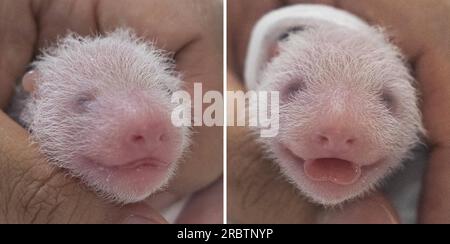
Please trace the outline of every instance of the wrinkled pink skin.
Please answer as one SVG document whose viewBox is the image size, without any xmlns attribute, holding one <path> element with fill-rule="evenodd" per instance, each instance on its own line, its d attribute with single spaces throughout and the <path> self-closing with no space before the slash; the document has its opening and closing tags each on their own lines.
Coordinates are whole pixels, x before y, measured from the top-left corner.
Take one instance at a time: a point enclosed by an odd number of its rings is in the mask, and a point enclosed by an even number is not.
<svg viewBox="0 0 450 244">
<path fill-rule="evenodd" d="M 371 27 L 364 31 L 356 31 L 324 21 L 313 21 L 304 30 L 290 34 L 288 38 L 279 41 L 272 46 L 272 56 L 263 71 L 260 82 L 259 90 L 280 91 L 280 116 L 280 133 L 275 138 L 262 138 L 270 153 L 280 166 L 284 174 L 313 201 L 325 205 L 335 205 L 359 196 L 378 185 L 380 181 L 401 166 L 401 161 L 409 156 L 409 152 L 419 141 L 419 136 L 423 131 L 416 92 L 413 86 L 413 81 L 399 51 L 389 43 L 381 31 Z M 316 163 L 334 159 L 341 172 L 326 172 L 326 168 Z"/>
<path fill-rule="evenodd" d="M 170 113 L 174 106 L 170 100 L 170 93 L 181 89 L 181 79 L 173 69 L 173 62 L 167 55 L 150 44 L 137 39 L 133 34 L 126 30 L 118 30 L 103 37 L 83 38 L 71 35 L 62 40 L 55 48 L 44 53 L 33 65 L 33 72 L 24 76 L 24 89 L 33 91 L 20 118 L 29 125 L 33 140 L 39 144 L 42 152 L 57 166 L 68 169 L 72 175 L 79 177 L 101 195 L 115 202 L 126 203 L 143 200 L 166 185 L 175 171 L 177 164 L 188 144 L 188 128 L 175 128 L 170 121 Z"/>
</svg>

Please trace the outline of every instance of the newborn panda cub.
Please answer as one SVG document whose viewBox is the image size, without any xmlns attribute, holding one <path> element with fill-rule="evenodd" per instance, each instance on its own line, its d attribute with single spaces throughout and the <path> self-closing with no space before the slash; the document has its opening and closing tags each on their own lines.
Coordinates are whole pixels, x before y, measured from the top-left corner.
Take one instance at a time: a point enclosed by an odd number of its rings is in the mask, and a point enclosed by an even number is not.
<svg viewBox="0 0 450 244">
<path fill-rule="evenodd" d="M 171 121 L 171 110 L 178 105 L 171 102 L 171 94 L 181 89 L 182 82 L 180 76 L 174 69 L 174 62 L 166 52 L 158 49 L 152 44 L 140 39 L 127 29 L 119 29 L 106 35 L 91 37 L 83 37 L 72 34 L 62 39 L 53 47 L 43 52 L 32 65 L 32 70 L 23 77 L 22 85 L 12 105 L 11 115 L 30 130 L 32 141 L 38 144 L 42 153 L 46 155 L 51 163 L 67 170 L 72 175 L 79 178 L 103 197 L 119 203 L 137 202 L 146 198 L 166 185 L 175 172 L 178 163 L 189 143 L 189 127 L 174 127 Z"/>
<path fill-rule="evenodd" d="M 411 155 L 411 150 L 419 141 L 424 132 L 418 105 L 418 96 L 413 86 L 414 81 L 401 54 L 380 29 L 372 27 L 349 13 L 330 7 L 319 5 L 295 5 L 271 12 L 262 18 L 255 27 L 252 34 L 246 59 L 245 74 L 246 85 L 250 89 L 262 91 L 278 91 L 280 98 L 280 112 L 273 118 L 280 122 L 280 131 L 275 137 L 261 138 L 269 153 L 280 167 L 284 175 L 306 195 L 315 202 L 325 205 L 335 205 L 354 198 L 376 187 L 385 178 L 401 166 L 401 162 Z"/>
</svg>

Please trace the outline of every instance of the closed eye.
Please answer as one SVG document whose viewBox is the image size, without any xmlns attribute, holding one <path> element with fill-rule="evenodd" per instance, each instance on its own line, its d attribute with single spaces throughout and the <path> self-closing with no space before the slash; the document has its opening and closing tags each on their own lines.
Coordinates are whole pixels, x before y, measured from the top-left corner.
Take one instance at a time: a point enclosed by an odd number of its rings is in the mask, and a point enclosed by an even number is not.
<svg viewBox="0 0 450 244">
<path fill-rule="evenodd" d="M 381 96 L 381 101 L 386 108 L 392 113 L 394 112 L 395 108 L 395 100 L 393 95 L 392 92 L 391 92 L 387 90 L 383 90 Z"/>
<path fill-rule="evenodd" d="M 305 90 L 307 88 L 305 83 L 303 81 L 299 80 L 292 82 L 279 91 L 282 93 L 280 94 L 282 102 L 287 102 L 292 99 L 301 92 Z"/>
<path fill-rule="evenodd" d="M 85 93 L 78 95 L 75 101 L 75 110 L 78 112 L 85 112 L 87 109 L 90 103 L 95 100 L 95 96 L 93 94 L 89 93 Z"/>
</svg>

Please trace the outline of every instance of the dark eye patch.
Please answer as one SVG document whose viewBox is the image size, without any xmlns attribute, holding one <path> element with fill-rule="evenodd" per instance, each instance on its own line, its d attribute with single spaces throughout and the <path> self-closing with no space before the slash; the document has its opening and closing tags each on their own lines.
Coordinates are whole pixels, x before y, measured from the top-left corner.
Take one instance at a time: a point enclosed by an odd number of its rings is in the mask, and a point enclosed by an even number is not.
<svg viewBox="0 0 450 244">
<path fill-rule="evenodd" d="M 278 37 L 278 41 L 284 41 L 288 39 L 291 34 L 294 34 L 305 30 L 305 26 L 293 26 L 295 27 L 290 27 L 287 31 L 283 33 Z"/>
</svg>

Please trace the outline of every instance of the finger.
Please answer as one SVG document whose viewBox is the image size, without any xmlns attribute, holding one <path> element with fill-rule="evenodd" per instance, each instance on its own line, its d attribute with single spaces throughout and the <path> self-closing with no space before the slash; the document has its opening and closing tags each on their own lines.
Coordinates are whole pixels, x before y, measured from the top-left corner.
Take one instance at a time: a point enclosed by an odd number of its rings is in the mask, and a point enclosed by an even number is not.
<svg viewBox="0 0 450 244">
<path fill-rule="evenodd" d="M 450 38 L 448 24 L 450 21 L 450 6 L 436 2 L 435 8 L 424 10 L 434 19 L 425 22 L 421 29 L 430 31 L 424 35 L 425 44 L 421 54 L 414 63 L 415 74 L 420 86 L 420 90 L 422 95 L 422 106 L 423 120 L 427 133 L 427 142 L 430 147 L 430 156 L 425 174 L 422 195 L 419 212 L 419 222 L 424 223 L 450 223 L 450 202 L 447 197 L 450 196 L 450 181 L 448 176 L 450 173 L 450 166 L 449 162 L 450 154 L 450 127 L 448 126 L 450 119 L 450 87 L 448 77 L 450 77 Z M 416 7 L 422 12 L 421 4 Z"/>
<path fill-rule="evenodd" d="M 394 209 L 387 199 L 380 193 L 376 193 L 372 195 L 345 205 L 340 208 L 331 210 L 327 210 L 319 217 L 318 222 L 324 224 L 399 224 L 399 219 Z"/>
<path fill-rule="evenodd" d="M 83 184 L 72 178 L 66 176 L 66 172 L 52 167 L 38 152 L 37 148 L 29 144 L 28 135 L 24 130 L 0 111 L 0 208 L 5 211 L 0 211 L 0 223 L 162 223 L 166 222 L 159 213 L 144 204 L 137 204 L 120 207 L 109 203 L 100 198 L 89 189 L 84 188 Z"/>
<path fill-rule="evenodd" d="M 221 178 L 210 186 L 194 194 L 186 205 L 183 210 L 180 214 L 176 222 L 179 224 L 219 224 L 223 223 L 223 179 Z"/>
<path fill-rule="evenodd" d="M 32 57 L 34 45 L 36 37 L 36 30 L 31 8 L 28 0 L 19 0 L 17 1 L 2 1 L 0 4 L 0 49 L 1 53 L 0 60 L 0 109 L 4 109 L 7 105 L 11 97 L 16 80 L 21 76 Z"/>
<path fill-rule="evenodd" d="M 419 221 L 423 223 L 450 223 L 450 201 L 447 199 L 450 194 L 450 127 L 448 126 L 450 119 L 450 112 L 448 108 L 450 107 L 450 86 L 448 83 L 448 77 L 450 77 L 450 45 L 445 48 L 438 48 L 423 56 L 417 63 L 417 74 L 418 78 L 421 82 L 421 88 L 423 95 L 423 110 L 424 123 L 428 131 L 428 140 L 430 145 L 430 157 L 425 174 L 422 196 L 419 214 Z"/>
<path fill-rule="evenodd" d="M 33 3 L 33 10 L 38 21 L 37 26 L 39 30 L 38 36 L 37 47 L 41 48 L 49 46 L 59 38 L 63 37 L 68 34 L 69 31 L 77 33 L 81 35 L 89 35 L 98 31 L 96 21 L 96 1 L 59 0 L 57 1 L 47 1 L 35 0 Z"/>
<path fill-rule="evenodd" d="M 434 150 L 428 163 L 424 181 L 422 196 L 419 211 L 419 223 L 450 223 L 450 202 L 447 197 L 450 196 L 450 180 L 449 176 L 450 172 L 450 166 L 449 162 L 450 156 L 450 149 L 446 148 L 439 148 Z"/>
<path fill-rule="evenodd" d="M 98 14 L 97 22 L 99 30 L 103 32 L 111 31 L 119 27 L 131 27 L 141 36 L 151 41 L 155 41 L 158 47 L 166 50 L 175 52 L 181 49 L 185 45 L 198 37 L 202 27 L 198 25 L 196 19 L 192 18 L 193 9 L 201 9 L 205 1 L 179 1 L 175 0 L 161 1 L 136 0 L 131 2 L 126 0 L 120 0 L 116 1 L 100 1 L 97 6 Z M 196 17 L 200 18 L 207 14 L 206 12 L 200 12 Z M 179 28 L 181 23 L 184 28 Z M 133 11 L 123 11 L 127 9 Z"/>
<path fill-rule="evenodd" d="M 450 146 L 450 127 L 448 126 L 450 119 L 450 110 L 448 109 L 450 105 L 450 87 L 449 83 L 450 71 L 450 34 L 447 28 L 447 33 L 438 36 L 440 43 L 431 43 L 424 51 L 424 53 L 416 63 L 416 76 L 420 83 L 420 88 L 422 95 L 422 109 L 424 121 L 427 131 L 429 142 L 431 145 L 432 153 L 436 152 L 436 159 L 431 159 L 430 167 L 433 164 L 439 164 L 442 166 L 441 171 L 450 172 L 448 169 L 444 154 L 448 153 Z M 448 13 L 450 10 L 450 6 L 447 6 L 446 16 L 438 16 L 436 17 L 446 23 L 450 23 L 450 17 Z M 437 173 L 438 168 L 433 171 Z M 436 181 L 445 179 L 436 179 Z"/>
</svg>

